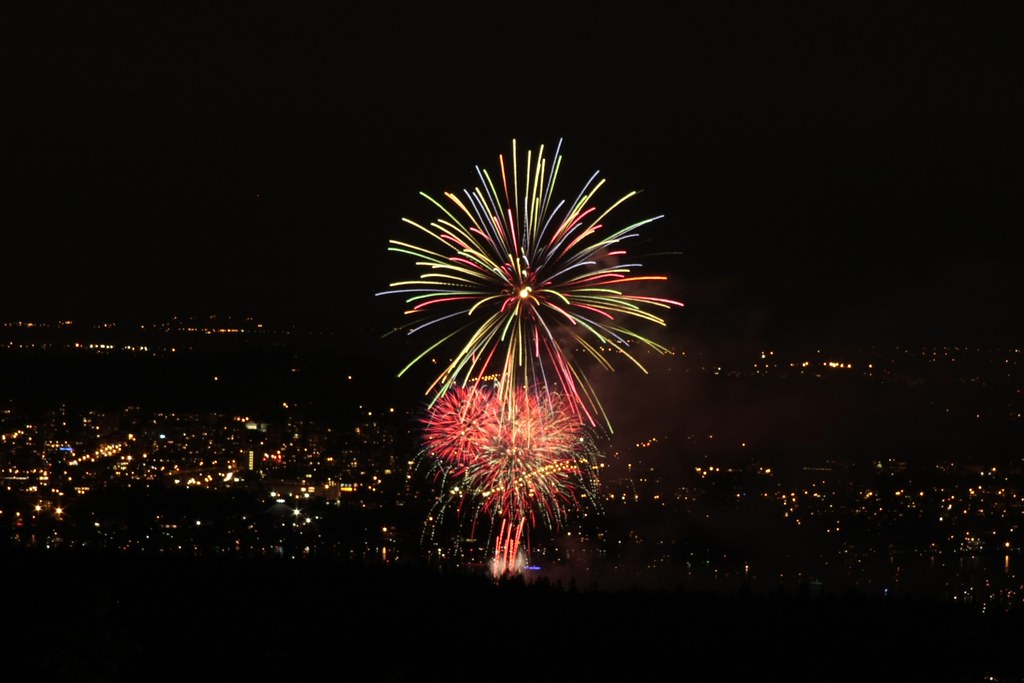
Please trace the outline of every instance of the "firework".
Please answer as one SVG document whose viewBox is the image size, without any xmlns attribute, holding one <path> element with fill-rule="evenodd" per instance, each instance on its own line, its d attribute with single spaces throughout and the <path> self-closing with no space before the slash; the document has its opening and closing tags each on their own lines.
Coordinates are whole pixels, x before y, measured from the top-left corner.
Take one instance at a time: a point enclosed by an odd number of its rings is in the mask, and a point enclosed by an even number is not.
<svg viewBox="0 0 1024 683">
<path fill-rule="evenodd" d="M 599 417 L 610 430 L 611 425 L 577 357 L 595 359 L 604 369 L 612 369 L 612 355 L 622 355 L 646 372 L 634 347 L 645 347 L 664 354 L 668 349 L 633 329 L 638 322 L 665 325 L 658 312 L 682 303 L 643 293 L 643 287 L 666 277 L 632 273 L 640 264 L 627 262 L 624 243 L 660 215 L 615 228 L 604 224 L 610 213 L 638 193 L 632 191 L 601 210 L 592 202 L 605 181 L 594 173 L 570 203 L 553 194 L 561 163 L 560 142 L 552 163 L 545 158 L 543 145 L 520 162 L 514 140 L 509 164 L 500 154 L 497 175 L 476 167 L 479 185 L 461 196 L 445 192 L 446 203 L 421 193 L 441 214 L 427 225 L 403 218 L 427 240 L 425 245 L 391 239 L 389 250 L 411 256 L 422 271 L 417 279 L 394 282 L 386 292 L 404 294 L 410 322 L 402 328 L 411 334 L 429 329 L 435 339 L 398 374 L 402 374 L 447 344 L 458 350 L 427 390 L 432 406 L 454 386 L 465 386 L 491 374 L 500 377 L 501 406 L 514 414 L 517 391 L 539 385 L 568 397 L 568 411 L 593 426 Z"/>
<path fill-rule="evenodd" d="M 484 444 L 499 438 L 500 414 L 494 414 L 495 403 L 492 392 L 478 386 L 469 388 L 458 387 L 442 396 L 434 406 L 425 422 L 424 436 L 427 450 L 431 456 L 442 460 L 451 465 L 457 465 L 467 463 L 476 457 Z"/>
<path fill-rule="evenodd" d="M 586 430 L 570 409 L 566 397 L 544 391 L 517 390 L 511 415 L 497 388 L 479 384 L 468 388 L 456 387 L 435 404 L 425 422 L 424 454 L 447 491 L 438 504 L 468 518 L 473 531 L 482 516 L 490 520 L 494 554 L 492 568 L 496 575 L 515 570 L 528 550 L 530 529 L 542 524 L 555 530 L 566 520 L 568 511 L 579 509 L 584 503 L 596 504 L 597 476 L 596 450 Z"/>
</svg>

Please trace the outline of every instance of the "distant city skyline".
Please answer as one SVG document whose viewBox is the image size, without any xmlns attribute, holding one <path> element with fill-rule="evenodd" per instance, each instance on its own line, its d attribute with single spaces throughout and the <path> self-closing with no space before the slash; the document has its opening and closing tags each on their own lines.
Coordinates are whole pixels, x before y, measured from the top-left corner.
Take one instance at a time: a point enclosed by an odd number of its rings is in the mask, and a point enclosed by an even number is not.
<svg viewBox="0 0 1024 683">
<path fill-rule="evenodd" d="M 1024 506 L 1024 397 L 1020 396 L 1024 349 L 896 348 L 852 356 L 767 350 L 742 365 L 718 367 L 697 354 L 672 354 L 661 360 L 648 380 L 603 378 L 620 431 L 598 436 L 599 484 L 593 511 L 556 529 L 538 529 L 527 576 L 613 589 L 626 587 L 769 592 L 778 589 L 835 595 L 852 586 L 868 597 L 916 596 L 993 612 L 1018 609 L 1022 531 L 1016 521 Z M 291 346 L 292 334 L 185 323 L 150 328 L 146 346 L 118 343 L 116 333 L 86 344 L 95 328 L 72 325 L 0 328 L 0 524 L 10 548 L 41 548 L 170 557 L 177 555 L 352 559 L 376 565 L 447 564 L 471 574 L 486 561 L 483 540 L 468 541 L 452 523 L 428 538 L 423 513 L 437 484 L 418 466 L 421 404 L 392 390 L 369 391 L 385 382 L 363 363 Z"/>
</svg>

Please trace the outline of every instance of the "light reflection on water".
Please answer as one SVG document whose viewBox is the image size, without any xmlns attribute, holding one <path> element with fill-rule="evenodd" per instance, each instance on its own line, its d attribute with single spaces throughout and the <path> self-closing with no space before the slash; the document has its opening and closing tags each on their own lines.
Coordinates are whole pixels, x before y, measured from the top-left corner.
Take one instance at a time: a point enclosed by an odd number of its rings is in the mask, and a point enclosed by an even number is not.
<svg viewBox="0 0 1024 683">
<path fill-rule="evenodd" d="M 618 562 L 577 553 L 571 560 L 541 561 L 534 576 L 564 583 L 570 580 L 576 585 L 611 589 L 644 588 L 731 592 L 744 588 L 759 592 L 778 591 L 840 595 L 851 590 L 870 596 L 900 596 L 977 604 L 983 606 L 1024 607 L 1024 576 L 1021 572 L 1021 557 L 1009 554 L 900 554 L 804 558 L 800 563 L 732 562 Z"/>
</svg>

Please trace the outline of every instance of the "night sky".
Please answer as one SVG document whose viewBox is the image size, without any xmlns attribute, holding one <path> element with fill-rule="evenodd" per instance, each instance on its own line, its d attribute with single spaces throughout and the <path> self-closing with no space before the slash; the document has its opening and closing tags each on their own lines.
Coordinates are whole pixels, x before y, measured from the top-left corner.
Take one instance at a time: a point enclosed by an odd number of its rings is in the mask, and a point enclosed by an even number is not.
<svg viewBox="0 0 1024 683">
<path fill-rule="evenodd" d="M 439 194 L 474 186 L 476 166 L 492 169 L 515 137 L 522 150 L 562 143 L 564 196 L 597 170 L 606 180 L 605 201 L 642 189 L 631 205 L 643 215 L 662 215 L 630 249 L 651 271 L 669 273 L 674 294 L 688 305 L 669 316 L 672 339 L 690 347 L 751 349 L 792 345 L 1018 343 L 1022 337 L 1020 251 L 1013 245 L 1021 226 L 1021 127 L 1024 99 L 1015 62 L 1020 43 L 997 6 L 814 9 L 808 14 L 669 4 L 574 12 L 509 5 L 492 16 L 463 9 L 301 9 L 286 3 L 204 6 L 49 3 L 19 16 L 5 110 L 5 184 L 1 319 L 158 320 L 174 314 L 246 314 L 270 323 L 338 330 L 356 342 L 373 341 L 401 318 L 401 300 L 376 297 L 394 278 L 411 275 L 411 264 L 386 250 L 388 238 L 411 236 L 401 217 L 430 221 L 436 213 L 417 193 Z"/>
</svg>

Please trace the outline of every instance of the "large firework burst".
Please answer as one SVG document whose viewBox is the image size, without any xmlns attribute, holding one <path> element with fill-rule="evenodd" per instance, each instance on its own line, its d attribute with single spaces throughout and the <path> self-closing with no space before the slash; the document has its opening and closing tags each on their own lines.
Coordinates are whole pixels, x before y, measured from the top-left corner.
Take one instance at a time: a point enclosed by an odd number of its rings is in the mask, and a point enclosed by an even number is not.
<svg viewBox="0 0 1024 683">
<path fill-rule="evenodd" d="M 412 334 L 430 327 L 436 338 L 398 374 L 403 375 L 414 365 L 450 343 L 457 350 L 427 390 L 432 404 L 455 386 L 465 386 L 487 375 L 500 376 L 501 406 L 513 412 L 517 390 L 540 385 L 568 396 L 570 413 L 594 426 L 599 416 L 610 430 L 612 426 L 576 357 L 578 350 L 612 370 L 612 354 L 621 354 L 646 372 L 634 349 L 637 345 L 663 353 L 668 349 L 632 328 L 638 322 L 666 324 L 657 311 L 683 305 L 678 301 L 642 293 L 643 284 L 667 279 L 663 276 L 632 274 L 641 264 L 626 262 L 623 243 L 660 215 L 613 228 L 604 223 L 611 212 L 638 193 L 632 191 L 601 210 L 592 203 L 604 180 L 594 173 L 570 203 L 553 195 L 561 163 L 560 142 L 552 163 L 545 158 L 543 145 L 520 162 L 514 140 L 510 164 L 500 154 L 497 176 L 477 167 L 478 186 L 460 196 L 446 191 L 447 204 L 421 193 L 441 214 L 427 225 L 403 218 L 426 238 L 426 245 L 391 239 L 389 250 L 411 255 L 422 272 L 417 279 L 394 282 L 386 293 L 404 293 L 411 322 L 402 327 Z"/>
<path fill-rule="evenodd" d="M 564 395 L 519 388 L 515 393 L 512 413 L 493 386 L 481 384 L 467 388 L 455 387 L 434 405 L 424 423 L 424 455 L 445 490 L 438 503 L 438 516 L 453 510 L 468 521 L 473 534 L 482 516 L 488 518 L 493 539 L 493 570 L 496 575 L 513 570 L 529 543 L 530 530 L 540 524 L 556 530 L 566 520 L 568 512 L 597 504 L 598 475 L 596 449 L 586 429 L 572 412 Z"/>
</svg>

